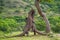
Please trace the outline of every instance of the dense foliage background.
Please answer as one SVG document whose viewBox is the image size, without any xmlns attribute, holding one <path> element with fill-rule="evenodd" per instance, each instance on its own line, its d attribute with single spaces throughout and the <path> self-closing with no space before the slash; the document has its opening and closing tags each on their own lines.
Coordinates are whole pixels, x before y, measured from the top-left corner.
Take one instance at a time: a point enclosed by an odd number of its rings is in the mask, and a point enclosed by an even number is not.
<svg viewBox="0 0 60 40">
<path fill-rule="evenodd" d="M 44 21 L 40 15 L 38 13 L 34 5 L 34 1 L 36 0 L 0 0 L 0 31 L 5 32 L 9 32 L 18 31 L 22 31 L 24 26 L 25 26 L 26 23 L 24 22 L 26 21 L 25 18 L 27 17 L 29 10 L 30 12 L 31 7 L 35 9 L 35 14 L 34 18 L 35 16 L 34 20 L 36 27 L 38 30 L 44 31 L 46 26 Z M 49 19 L 52 31 L 55 32 L 60 33 L 60 0 L 42 0 L 40 5 L 43 12 L 44 13 L 46 13 L 48 19 Z"/>
</svg>

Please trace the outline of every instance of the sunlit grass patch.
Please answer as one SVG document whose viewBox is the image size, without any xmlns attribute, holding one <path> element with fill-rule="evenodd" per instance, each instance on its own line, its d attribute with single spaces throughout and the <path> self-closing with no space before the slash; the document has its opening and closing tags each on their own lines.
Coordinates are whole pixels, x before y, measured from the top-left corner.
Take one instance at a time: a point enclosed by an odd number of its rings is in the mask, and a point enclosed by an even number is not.
<svg viewBox="0 0 60 40">
<path fill-rule="evenodd" d="M 37 35 L 34 36 L 33 33 L 29 33 L 29 36 L 17 37 L 6 38 L 4 37 L 5 38 L 0 38 L 0 40 L 60 40 L 60 37 L 56 36 L 52 37 L 47 36 Z M 14 36 L 21 33 L 22 32 L 11 32 L 13 33 L 4 34 L 7 36 Z"/>
</svg>

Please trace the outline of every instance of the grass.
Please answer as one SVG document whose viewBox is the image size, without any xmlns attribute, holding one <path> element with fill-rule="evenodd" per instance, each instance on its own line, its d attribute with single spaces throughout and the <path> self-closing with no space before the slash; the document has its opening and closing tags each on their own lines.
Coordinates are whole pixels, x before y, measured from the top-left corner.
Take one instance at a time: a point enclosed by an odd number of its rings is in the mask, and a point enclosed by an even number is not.
<svg viewBox="0 0 60 40">
<path fill-rule="evenodd" d="M 1 37 L 0 35 L 0 40 L 60 40 L 59 36 L 49 37 L 51 36 L 47 36 L 37 35 L 33 36 L 32 37 L 33 33 L 30 33 L 29 36 L 18 37 L 14 37 L 8 38 L 4 37 L 4 35 L 7 36 L 13 36 L 21 33 L 19 32 L 12 32 L 14 33 L 10 33 L 2 35 L 0 32 Z"/>
</svg>

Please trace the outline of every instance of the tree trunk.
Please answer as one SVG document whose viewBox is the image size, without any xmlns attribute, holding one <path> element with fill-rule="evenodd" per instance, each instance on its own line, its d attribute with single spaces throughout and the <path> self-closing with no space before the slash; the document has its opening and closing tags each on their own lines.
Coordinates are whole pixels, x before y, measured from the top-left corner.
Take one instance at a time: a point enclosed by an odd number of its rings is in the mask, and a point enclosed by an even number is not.
<svg viewBox="0 0 60 40">
<path fill-rule="evenodd" d="M 39 6 L 39 0 L 35 0 L 35 5 L 39 13 L 43 18 L 46 24 L 46 33 L 43 33 L 37 30 L 34 25 L 32 21 L 33 21 L 33 17 L 32 17 L 34 13 L 34 10 L 31 10 L 28 14 L 28 18 L 27 23 L 24 29 L 23 33 L 20 34 L 20 36 L 24 36 L 32 27 L 32 29 L 34 33 L 35 36 L 36 34 L 37 33 L 43 35 L 47 35 L 45 34 L 50 32 L 50 25 L 48 19 L 47 19 L 45 14 L 43 14 Z"/>
<path fill-rule="evenodd" d="M 26 23 L 26 27 L 25 25 L 24 30 L 22 34 L 20 35 L 22 36 L 26 34 L 31 28 L 33 29 L 33 28 L 32 24 L 33 25 L 32 23 L 34 22 L 32 22 L 33 20 L 32 16 L 34 15 L 34 10 L 32 8 L 31 10 L 28 14 L 28 15 Z M 36 35 L 35 31 L 33 30 L 34 32 L 34 35 Z"/>
<path fill-rule="evenodd" d="M 43 33 L 37 30 L 34 24 L 33 20 L 34 16 L 33 17 L 34 13 L 33 11 L 35 10 L 31 10 L 28 14 L 29 14 L 28 17 L 27 22 L 26 20 L 26 25 L 24 29 L 23 33 L 20 34 L 20 36 L 25 36 L 25 34 L 32 28 L 33 33 L 34 31 L 34 35 L 36 35 L 36 33 L 43 35 L 46 35 L 46 33 Z"/>
<path fill-rule="evenodd" d="M 49 33 L 50 31 L 50 24 L 47 18 L 46 19 L 46 15 L 43 13 L 42 12 L 39 5 L 39 0 L 35 0 L 35 5 L 39 13 L 39 16 L 40 14 L 43 18 L 46 24 L 46 33 Z"/>
</svg>

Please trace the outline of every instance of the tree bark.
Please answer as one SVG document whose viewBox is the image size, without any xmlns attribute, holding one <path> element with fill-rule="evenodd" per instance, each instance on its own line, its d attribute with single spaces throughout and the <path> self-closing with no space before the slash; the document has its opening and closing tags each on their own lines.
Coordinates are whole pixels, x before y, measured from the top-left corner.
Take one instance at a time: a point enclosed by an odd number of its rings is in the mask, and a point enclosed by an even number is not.
<svg viewBox="0 0 60 40">
<path fill-rule="evenodd" d="M 27 33 L 31 28 L 34 33 L 35 36 L 36 34 L 37 33 L 42 35 L 46 35 L 46 33 L 43 33 L 37 30 L 35 26 L 33 21 L 34 19 L 34 12 L 33 11 L 35 10 L 31 10 L 28 14 L 28 18 L 26 22 L 26 25 L 24 29 L 23 33 L 20 34 L 20 36 L 25 36 L 26 32 Z"/>
<path fill-rule="evenodd" d="M 33 23 L 32 25 L 33 18 L 32 20 L 32 14 L 34 14 L 34 10 L 32 8 L 31 10 L 28 14 L 27 20 L 26 23 L 26 27 L 25 25 L 23 33 L 20 34 L 20 36 L 24 36 L 32 27 Z M 35 36 L 35 31 L 34 34 Z"/>
<path fill-rule="evenodd" d="M 49 33 L 50 31 L 50 24 L 45 14 L 43 12 L 42 14 L 41 7 L 39 5 L 39 0 L 35 0 L 35 5 L 37 9 L 40 16 L 42 16 L 44 21 L 45 21 L 46 25 L 46 33 Z"/>
<path fill-rule="evenodd" d="M 46 24 L 46 33 L 41 33 L 43 32 L 38 31 L 34 25 L 33 21 L 34 15 L 33 17 L 34 12 L 33 8 L 28 14 L 27 24 L 26 25 L 24 29 L 23 33 L 20 34 L 20 36 L 24 36 L 32 27 L 32 29 L 34 33 L 35 36 L 36 34 L 37 33 L 43 35 L 47 35 L 45 34 L 50 32 L 50 25 L 48 19 L 47 19 L 45 14 L 43 13 L 42 12 L 39 6 L 39 0 L 35 0 L 35 5 L 39 13 L 43 18 Z"/>
</svg>

